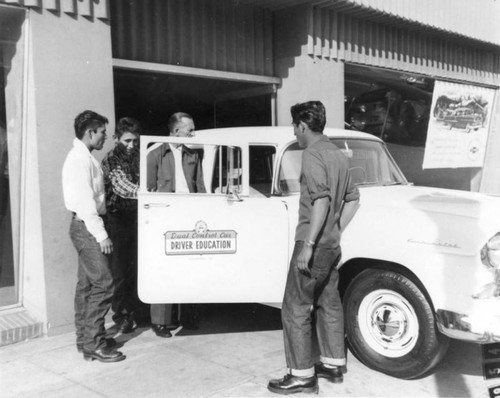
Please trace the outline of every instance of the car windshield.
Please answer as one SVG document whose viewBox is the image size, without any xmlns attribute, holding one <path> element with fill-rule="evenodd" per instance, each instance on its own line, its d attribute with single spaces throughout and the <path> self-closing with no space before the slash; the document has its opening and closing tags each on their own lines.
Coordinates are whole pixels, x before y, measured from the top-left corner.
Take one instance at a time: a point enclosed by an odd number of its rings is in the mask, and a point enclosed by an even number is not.
<svg viewBox="0 0 500 398">
<path fill-rule="evenodd" d="M 354 139 L 346 139 L 336 138 L 331 140 L 349 159 L 351 177 L 357 186 L 383 186 L 390 185 L 407 184 L 407 181 L 382 143 L 370 140 Z M 303 149 L 300 148 L 297 143 L 293 143 L 287 148 L 282 157 L 279 169 L 278 187 L 276 187 L 276 191 L 281 194 L 300 192 L 300 181 L 301 157 Z"/>
</svg>

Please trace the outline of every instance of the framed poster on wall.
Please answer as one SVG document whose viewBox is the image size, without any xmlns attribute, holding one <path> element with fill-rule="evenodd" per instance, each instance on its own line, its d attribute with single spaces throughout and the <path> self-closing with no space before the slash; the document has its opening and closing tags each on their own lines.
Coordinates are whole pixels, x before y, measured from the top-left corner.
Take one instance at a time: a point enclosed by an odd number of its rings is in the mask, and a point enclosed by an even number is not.
<svg viewBox="0 0 500 398">
<path fill-rule="evenodd" d="M 455 83 L 435 81 L 430 117 L 427 134 L 423 164 L 423 169 L 446 168 L 482 167 L 484 161 L 492 107 L 495 93 L 493 89 Z"/>
</svg>

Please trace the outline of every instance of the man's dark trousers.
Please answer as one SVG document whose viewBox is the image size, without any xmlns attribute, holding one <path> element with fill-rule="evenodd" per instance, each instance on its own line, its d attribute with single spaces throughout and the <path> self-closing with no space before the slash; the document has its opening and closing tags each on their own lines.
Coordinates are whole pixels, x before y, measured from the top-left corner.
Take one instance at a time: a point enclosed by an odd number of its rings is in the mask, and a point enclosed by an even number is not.
<svg viewBox="0 0 500 398">
<path fill-rule="evenodd" d="M 286 285 L 282 311 L 282 318 L 287 366 L 292 370 L 302 370 L 311 369 L 317 361 L 313 356 L 313 333 L 316 332 L 321 358 L 330 364 L 340 366 L 345 364 L 343 311 L 338 288 L 338 271 L 334 268 L 340 260 L 341 248 L 330 249 L 315 247 L 311 262 L 311 277 L 299 273 L 296 260 L 305 242 L 297 241 L 294 248 Z M 315 312 L 315 329 L 312 324 L 312 307 Z"/>
<path fill-rule="evenodd" d="M 77 344 L 83 344 L 84 350 L 93 351 L 106 346 L 105 335 L 105 316 L 109 310 L 113 294 L 113 282 L 107 256 L 101 252 L 101 248 L 94 236 L 89 233 L 84 223 L 73 219 L 70 226 L 70 236 L 78 255 L 78 278 L 75 295 L 75 320 L 77 340 Z"/>
<path fill-rule="evenodd" d="M 114 249 L 110 259 L 111 268 L 114 284 L 114 294 L 111 307 L 114 313 L 113 320 L 118 321 L 124 313 L 132 314 L 135 310 L 139 309 L 139 300 L 137 294 L 137 212 L 133 211 L 131 212 L 109 212 L 106 218 L 106 228 L 113 243 Z"/>
</svg>

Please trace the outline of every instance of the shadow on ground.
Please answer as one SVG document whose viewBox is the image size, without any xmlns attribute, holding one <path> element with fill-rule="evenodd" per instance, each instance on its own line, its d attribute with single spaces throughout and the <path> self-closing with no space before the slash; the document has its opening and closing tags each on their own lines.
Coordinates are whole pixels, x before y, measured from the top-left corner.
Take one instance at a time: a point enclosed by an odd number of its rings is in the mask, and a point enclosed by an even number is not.
<svg viewBox="0 0 500 398">
<path fill-rule="evenodd" d="M 446 355 L 433 372 L 439 397 L 467 397 L 478 396 L 478 391 L 472 391 L 468 388 L 466 380 L 464 376 L 468 375 L 477 376 L 482 376 L 482 361 L 481 346 L 476 344 L 456 340 L 452 340 Z"/>
<path fill-rule="evenodd" d="M 278 330 L 282 328 L 280 310 L 260 304 L 250 303 L 239 303 L 235 304 L 202 304 L 198 305 L 200 320 L 198 330 L 190 330 L 183 328 L 176 334 L 181 336 L 209 334 L 232 333 L 271 330 Z"/>
</svg>

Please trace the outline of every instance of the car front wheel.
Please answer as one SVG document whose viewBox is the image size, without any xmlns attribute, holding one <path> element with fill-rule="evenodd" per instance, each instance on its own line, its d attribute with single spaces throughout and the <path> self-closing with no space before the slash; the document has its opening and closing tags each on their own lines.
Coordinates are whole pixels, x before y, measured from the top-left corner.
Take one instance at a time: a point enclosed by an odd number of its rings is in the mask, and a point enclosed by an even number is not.
<svg viewBox="0 0 500 398">
<path fill-rule="evenodd" d="M 345 326 L 350 347 L 358 359 L 371 368 L 398 378 L 410 379 L 419 377 L 435 366 L 444 355 L 448 346 L 448 339 L 437 331 L 433 311 L 425 296 L 411 280 L 404 276 L 395 272 L 373 269 L 362 271 L 351 283 L 344 297 Z"/>
</svg>

